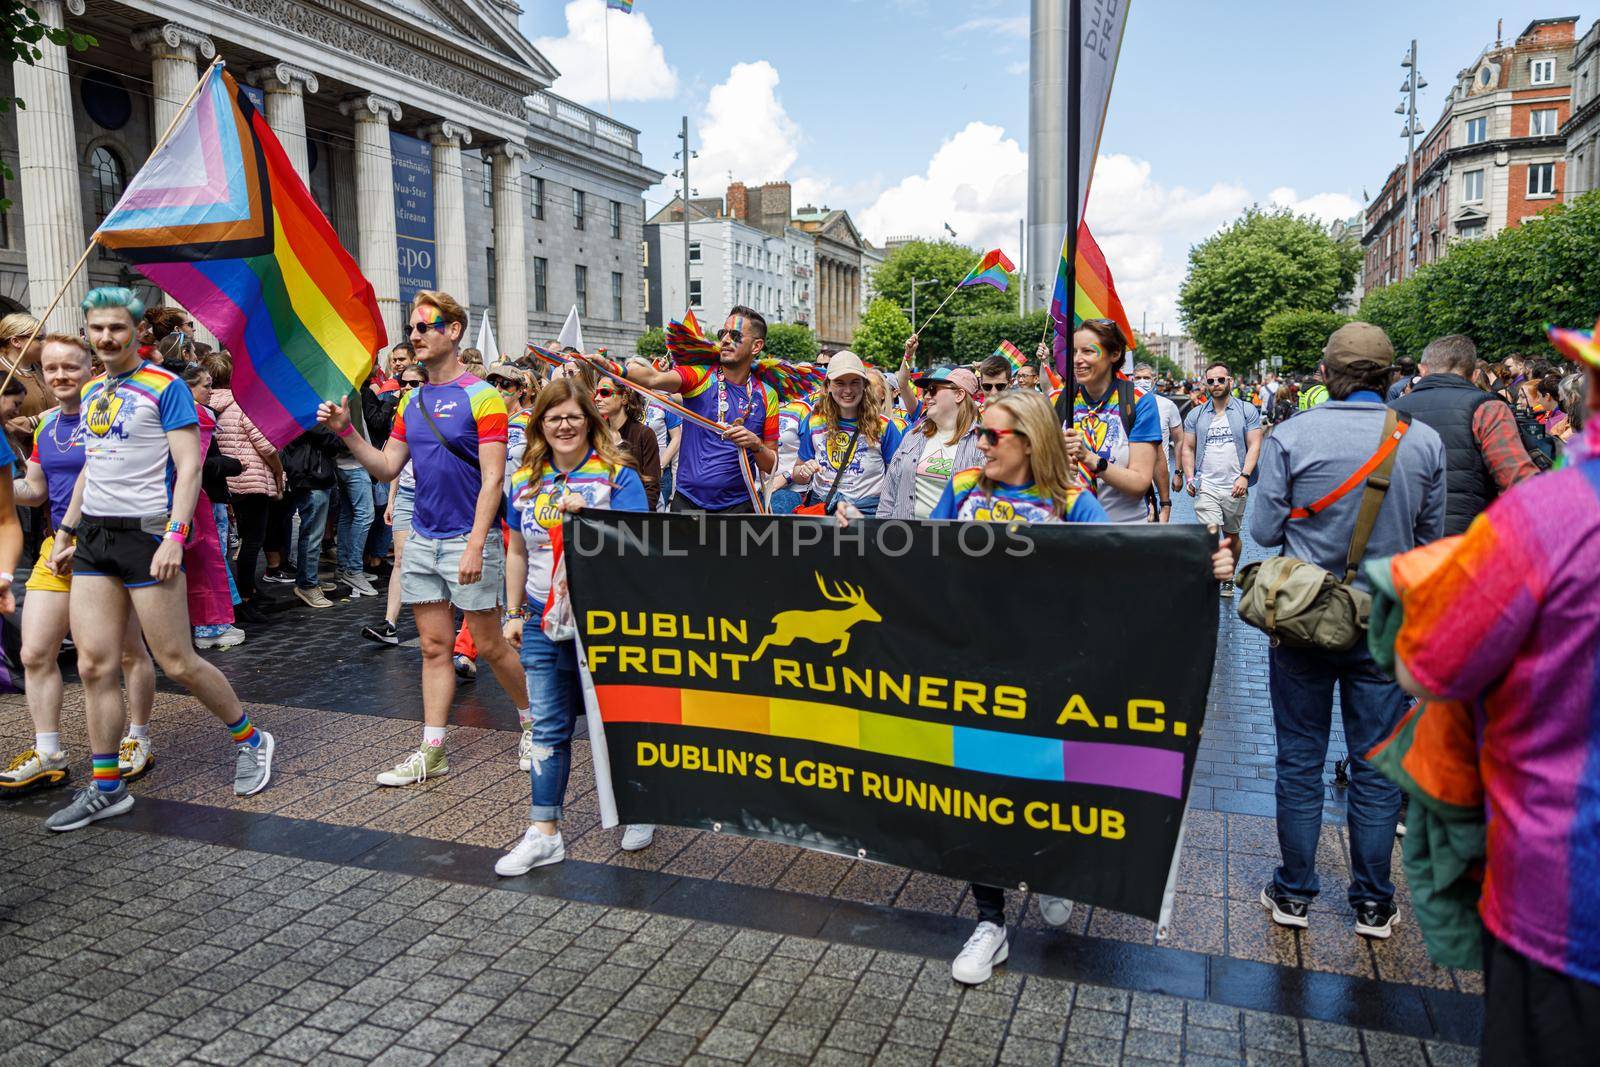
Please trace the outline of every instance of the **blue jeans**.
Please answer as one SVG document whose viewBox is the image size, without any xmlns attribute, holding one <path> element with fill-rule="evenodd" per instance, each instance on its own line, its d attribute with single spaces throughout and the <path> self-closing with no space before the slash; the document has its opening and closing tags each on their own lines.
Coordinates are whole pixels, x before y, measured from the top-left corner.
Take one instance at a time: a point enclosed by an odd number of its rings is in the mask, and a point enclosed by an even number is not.
<svg viewBox="0 0 1600 1067">
<path fill-rule="evenodd" d="M 380 560 L 384 559 L 389 553 L 392 542 L 392 528 L 381 519 L 388 503 L 389 483 L 374 480 L 372 496 L 375 517 L 366 541 L 365 552 L 368 557 Z"/>
<path fill-rule="evenodd" d="M 297 587 L 309 590 L 319 587 L 318 567 L 328 514 L 330 489 L 301 489 L 295 493 L 295 506 L 300 519 L 297 562 Z"/>
<path fill-rule="evenodd" d="M 584 713 L 582 690 L 577 666 L 575 641 L 552 642 L 545 636 L 538 622 L 542 607 L 530 604 L 523 632 L 520 661 L 525 669 L 530 708 L 533 754 L 531 764 L 531 821 L 560 820 L 570 774 L 571 741 L 578 716 Z"/>
<path fill-rule="evenodd" d="M 341 489 L 337 527 L 337 569 L 346 572 L 362 572 L 364 563 L 363 554 L 374 517 L 372 482 L 370 474 L 362 467 L 350 469 L 339 467 L 337 473 Z"/>
<path fill-rule="evenodd" d="M 226 502 L 212 504 L 214 520 L 217 530 L 232 603 L 236 606 L 242 602 L 233 573 L 234 568 L 231 562 L 229 514 Z"/>
<path fill-rule="evenodd" d="M 1324 801 L 1323 773 L 1329 744 L 1334 685 L 1338 683 L 1345 738 L 1351 758 L 1347 805 L 1352 876 L 1349 891 L 1350 903 L 1392 901 L 1391 858 L 1401 800 L 1400 789 L 1368 764 L 1363 755 L 1390 733 L 1410 703 L 1394 681 L 1376 667 L 1363 640 L 1348 652 L 1336 653 L 1278 647 L 1270 649 L 1270 688 L 1277 742 L 1276 774 L 1277 827 L 1282 860 L 1273 880 L 1282 893 L 1305 900 L 1315 897 L 1321 887 L 1314 867 Z"/>
<path fill-rule="evenodd" d="M 659 494 L 659 511 L 666 511 L 672 496 L 675 479 L 675 467 L 669 466 L 662 469 Z"/>
</svg>

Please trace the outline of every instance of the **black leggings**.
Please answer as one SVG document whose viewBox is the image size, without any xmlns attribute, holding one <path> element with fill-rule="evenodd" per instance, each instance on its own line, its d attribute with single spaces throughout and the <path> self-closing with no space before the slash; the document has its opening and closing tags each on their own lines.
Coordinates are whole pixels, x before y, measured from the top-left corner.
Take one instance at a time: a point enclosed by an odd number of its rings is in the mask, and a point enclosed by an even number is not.
<svg viewBox="0 0 1600 1067">
<path fill-rule="evenodd" d="M 268 514 L 273 499 L 265 494 L 234 494 L 231 499 L 239 529 L 240 547 L 235 566 L 235 579 L 241 599 L 250 600 L 256 595 L 256 565 L 266 534 Z"/>
<path fill-rule="evenodd" d="M 970 889 L 980 922 L 990 922 L 1002 927 L 1006 926 L 1005 915 L 1005 892 L 1002 888 L 971 883 Z"/>
</svg>

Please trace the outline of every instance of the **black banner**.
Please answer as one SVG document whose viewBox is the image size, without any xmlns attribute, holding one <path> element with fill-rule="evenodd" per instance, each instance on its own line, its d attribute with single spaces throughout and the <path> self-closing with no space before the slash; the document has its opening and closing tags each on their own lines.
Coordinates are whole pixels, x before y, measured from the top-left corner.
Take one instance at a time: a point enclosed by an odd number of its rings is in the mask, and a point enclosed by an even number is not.
<svg viewBox="0 0 1600 1067">
<path fill-rule="evenodd" d="M 1218 597 L 1209 567 L 1216 540 L 1203 526 L 1021 525 L 864 521 L 843 532 L 816 518 L 584 513 L 566 520 L 566 563 L 592 694 L 591 717 L 602 798 L 610 781 L 620 822 L 667 823 L 775 840 L 998 886 L 1020 886 L 1156 920 L 1176 843 L 1204 715 L 1216 641 Z"/>
</svg>

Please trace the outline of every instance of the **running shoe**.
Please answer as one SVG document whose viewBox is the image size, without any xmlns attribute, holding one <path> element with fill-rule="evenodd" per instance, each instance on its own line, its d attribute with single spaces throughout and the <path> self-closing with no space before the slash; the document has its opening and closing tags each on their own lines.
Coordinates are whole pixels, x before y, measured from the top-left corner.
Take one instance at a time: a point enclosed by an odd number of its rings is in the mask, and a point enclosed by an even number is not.
<svg viewBox="0 0 1600 1067">
<path fill-rule="evenodd" d="M 252 796 L 262 791 L 269 784 L 272 760 L 275 752 L 275 738 L 269 732 L 256 728 L 261 740 L 258 745 L 238 744 L 234 787 L 237 796 Z"/>
<path fill-rule="evenodd" d="M 377 783 L 384 786 L 395 787 L 421 783 L 431 778 L 441 777 L 449 772 L 449 767 L 443 745 L 424 745 L 392 769 L 377 775 Z"/>
<path fill-rule="evenodd" d="M 521 731 L 521 738 L 519 743 L 518 756 L 519 768 L 524 771 L 529 771 L 531 767 L 533 742 L 531 729 L 525 728 Z"/>
<path fill-rule="evenodd" d="M 344 571 L 336 573 L 336 579 L 350 589 L 352 597 L 375 597 L 379 595 L 377 590 L 366 577 L 365 575 L 359 572 Z"/>
<path fill-rule="evenodd" d="M 296 585 L 294 591 L 295 596 L 309 607 L 316 609 L 323 609 L 330 608 L 334 605 L 320 588 L 307 589 Z"/>
<path fill-rule="evenodd" d="M 652 844 L 656 827 L 652 824 L 636 824 L 625 826 L 621 841 L 621 847 L 623 851 L 632 852 L 641 851 Z"/>
<path fill-rule="evenodd" d="M 1262 906 L 1271 912 L 1272 920 L 1278 925 L 1290 928 L 1308 929 L 1308 902 L 1288 895 L 1279 890 L 1274 883 L 1269 883 L 1262 891 L 1259 899 Z"/>
<path fill-rule="evenodd" d="M 64 753 L 44 754 L 30 748 L 13 759 L 6 769 L 0 772 L 0 795 L 12 796 L 62 785 L 70 778 L 69 761 Z"/>
<path fill-rule="evenodd" d="M 1058 927 L 1065 926 L 1070 919 L 1073 909 L 1073 902 L 1064 898 L 1039 893 L 1038 900 L 1041 915 L 1045 922 L 1052 926 Z"/>
<path fill-rule="evenodd" d="M 293 572 L 283 568 L 269 568 L 262 574 L 261 581 L 270 584 L 295 584 L 297 580 L 296 576 Z"/>
<path fill-rule="evenodd" d="M 1356 910 L 1356 919 L 1355 930 L 1360 936 L 1376 939 L 1387 939 L 1391 936 L 1394 926 L 1398 920 L 1398 908 L 1391 902 L 1364 901 Z"/>
<path fill-rule="evenodd" d="M 495 873 L 503 877 L 511 877 L 523 874 L 536 867 L 558 863 L 564 861 L 564 844 L 559 831 L 553 835 L 545 835 L 530 825 L 520 841 L 495 864 Z"/>
<path fill-rule="evenodd" d="M 119 768 L 122 778 L 125 782 L 134 780 L 146 773 L 154 763 L 152 744 L 149 737 L 140 737 L 124 736 L 119 747 Z"/>
<path fill-rule="evenodd" d="M 986 921 L 979 923 L 952 964 L 952 978 L 956 981 L 968 985 L 977 985 L 987 981 L 992 975 L 993 967 L 1005 961 L 1010 953 L 1005 927 Z"/>
<path fill-rule="evenodd" d="M 477 665 L 473 659 L 464 655 L 458 654 L 452 659 L 457 677 L 463 680 L 475 680 L 477 672 Z"/>
<path fill-rule="evenodd" d="M 244 631 L 235 626 L 229 625 L 222 633 L 212 636 L 197 638 L 195 642 L 197 648 L 204 649 L 227 650 L 245 642 L 247 635 Z"/>
<path fill-rule="evenodd" d="M 47 829 L 58 832 L 65 832 L 79 829 L 93 822 L 125 813 L 133 807 L 134 799 L 125 786 L 120 783 L 114 792 L 105 792 L 92 784 L 79 790 L 68 805 L 49 816 L 46 820 Z"/>
<path fill-rule="evenodd" d="M 364 626 L 361 632 L 363 637 L 382 644 L 394 646 L 399 644 L 399 640 L 397 628 L 394 623 L 384 620 L 381 624 Z"/>
</svg>

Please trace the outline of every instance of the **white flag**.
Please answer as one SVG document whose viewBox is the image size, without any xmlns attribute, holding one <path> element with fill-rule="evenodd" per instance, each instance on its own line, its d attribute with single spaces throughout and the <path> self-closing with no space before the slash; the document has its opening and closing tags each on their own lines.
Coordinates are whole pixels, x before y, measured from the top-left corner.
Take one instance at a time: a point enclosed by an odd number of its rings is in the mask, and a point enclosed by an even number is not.
<svg viewBox="0 0 1600 1067">
<path fill-rule="evenodd" d="M 480 326 L 475 347 L 480 351 L 485 366 L 500 362 L 500 356 L 490 322 L 490 313 L 485 310 Z"/>
<path fill-rule="evenodd" d="M 571 347 L 580 352 L 585 352 L 577 306 L 573 305 L 558 337 L 558 343 L 562 348 Z"/>
</svg>

